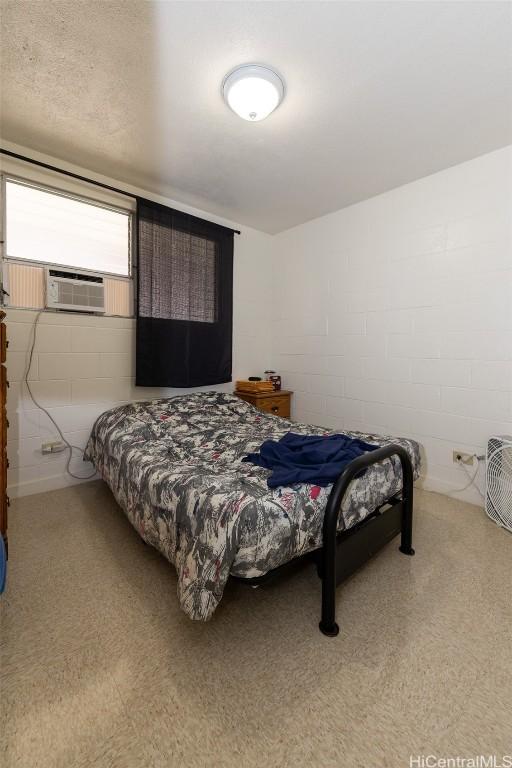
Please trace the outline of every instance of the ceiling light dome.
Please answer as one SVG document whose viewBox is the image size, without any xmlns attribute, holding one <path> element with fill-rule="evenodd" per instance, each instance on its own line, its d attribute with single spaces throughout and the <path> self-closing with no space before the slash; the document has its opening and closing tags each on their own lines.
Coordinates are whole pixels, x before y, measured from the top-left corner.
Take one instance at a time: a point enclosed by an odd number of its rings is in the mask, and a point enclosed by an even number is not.
<svg viewBox="0 0 512 768">
<path fill-rule="evenodd" d="M 225 77 L 223 84 L 223 94 L 226 102 L 232 110 L 242 118 L 248 121 L 254 122 L 262 120 L 272 113 L 281 102 L 284 96 L 284 83 L 277 73 L 267 67 L 259 65 L 244 65 L 235 69 Z"/>
</svg>

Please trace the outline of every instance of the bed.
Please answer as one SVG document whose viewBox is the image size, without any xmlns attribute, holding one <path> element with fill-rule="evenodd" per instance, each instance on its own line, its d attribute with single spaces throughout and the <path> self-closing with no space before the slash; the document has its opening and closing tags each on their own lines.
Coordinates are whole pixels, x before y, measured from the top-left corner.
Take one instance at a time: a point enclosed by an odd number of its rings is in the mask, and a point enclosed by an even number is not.
<svg viewBox="0 0 512 768">
<path fill-rule="evenodd" d="M 322 428 L 298 423 L 261 412 L 233 395 L 215 392 L 206 392 L 131 404 L 108 410 L 96 420 L 85 452 L 144 541 L 158 549 L 175 566 L 178 576 L 178 597 L 182 608 L 191 619 L 209 620 L 220 602 L 228 578 L 238 578 L 252 584 L 260 583 L 299 557 L 315 557 L 322 582 L 322 615 L 319 628 L 327 635 L 338 634 L 335 618 L 335 588 L 338 583 L 397 533 L 402 533 L 401 551 L 411 555 L 413 481 L 420 471 L 419 445 L 412 440 L 349 432 L 345 433 L 381 447 L 351 462 L 334 485 L 323 487 L 305 484 L 271 489 L 266 485 L 269 471 L 241 460 L 248 453 L 255 452 L 265 439 L 278 439 L 290 431 L 303 434 L 333 434 Z"/>
</svg>

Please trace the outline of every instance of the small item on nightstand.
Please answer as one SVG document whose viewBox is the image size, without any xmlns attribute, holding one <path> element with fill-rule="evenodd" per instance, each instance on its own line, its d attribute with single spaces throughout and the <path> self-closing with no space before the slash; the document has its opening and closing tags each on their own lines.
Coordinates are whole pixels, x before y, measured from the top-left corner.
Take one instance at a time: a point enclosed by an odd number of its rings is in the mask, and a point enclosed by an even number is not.
<svg viewBox="0 0 512 768">
<path fill-rule="evenodd" d="M 281 377 L 273 370 L 265 370 L 265 380 L 272 382 L 273 388 L 276 392 L 281 390 Z"/>
<path fill-rule="evenodd" d="M 255 376 L 249 376 L 248 379 L 248 381 L 261 381 L 261 377 Z"/>
</svg>

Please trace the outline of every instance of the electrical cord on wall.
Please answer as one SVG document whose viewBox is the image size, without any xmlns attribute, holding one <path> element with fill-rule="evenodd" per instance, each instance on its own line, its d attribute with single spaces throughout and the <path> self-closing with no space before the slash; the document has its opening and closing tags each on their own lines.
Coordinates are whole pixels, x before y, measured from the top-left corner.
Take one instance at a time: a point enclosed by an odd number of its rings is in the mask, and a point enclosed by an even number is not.
<svg viewBox="0 0 512 768">
<path fill-rule="evenodd" d="M 460 493 L 466 490 L 473 485 L 483 500 L 485 501 L 485 497 L 481 490 L 475 481 L 476 481 L 480 466 L 480 461 L 483 459 L 475 454 L 474 453 L 474 457 L 477 461 L 476 469 L 472 476 L 471 476 L 469 472 L 464 465 L 459 460 L 458 465 L 464 472 L 469 479 L 469 482 L 462 488 L 451 491 L 449 495 L 456 493 Z"/>
<path fill-rule="evenodd" d="M 73 450 L 80 452 L 83 456 L 85 452 L 82 448 L 71 444 L 66 438 L 58 424 L 46 408 L 43 407 L 36 399 L 32 392 L 29 381 L 29 376 L 31 368 L 37 335 L 37 331 L 39 320 L 43 310 L 39 310 L 36 316 L 32 329 L 32 339 L 27 366 L 24 377 L 24 381 L 31 399 L 35 406 L 45 414 L 55 427 L 61 439 L 69 453 L 65 468 L 67 473 L 73 478 L 79 480 L 85 480 L 90 479 L 96 475 L 96 469 L 90 475 L 78 475 L 73 473 L 70 468 L 70 464 L 73 458 Z"/>
</svg>

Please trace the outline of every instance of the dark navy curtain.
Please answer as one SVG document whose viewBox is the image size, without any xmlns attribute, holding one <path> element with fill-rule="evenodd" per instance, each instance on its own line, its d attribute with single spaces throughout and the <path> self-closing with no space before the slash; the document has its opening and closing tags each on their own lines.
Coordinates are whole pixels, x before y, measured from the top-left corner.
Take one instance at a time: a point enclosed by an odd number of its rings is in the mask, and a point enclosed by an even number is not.
<svg viewBox="0 0 512 768">
<path fill-rule="evenodd" d="M 136 382 L 137 386 L 192 387 L 218 384 L 232 381 L 233 230 L 140 198 L 137 204 L 138 277 L 136 351 Z"/>
</svg>

